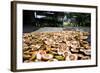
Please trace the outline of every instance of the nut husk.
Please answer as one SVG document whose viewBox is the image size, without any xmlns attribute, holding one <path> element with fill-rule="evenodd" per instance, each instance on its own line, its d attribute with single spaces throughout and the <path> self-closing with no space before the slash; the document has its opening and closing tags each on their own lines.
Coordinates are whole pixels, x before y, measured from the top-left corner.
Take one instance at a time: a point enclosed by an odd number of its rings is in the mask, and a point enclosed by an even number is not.
<svg viewBox="0 0 100 73">
<path fill-rule="evenodd" d="M 57 56 L 53 56 L 58 60 L 61 61 L 65 60 L 65 57 L 63 56 L 55 55 Z"/>
</svg>

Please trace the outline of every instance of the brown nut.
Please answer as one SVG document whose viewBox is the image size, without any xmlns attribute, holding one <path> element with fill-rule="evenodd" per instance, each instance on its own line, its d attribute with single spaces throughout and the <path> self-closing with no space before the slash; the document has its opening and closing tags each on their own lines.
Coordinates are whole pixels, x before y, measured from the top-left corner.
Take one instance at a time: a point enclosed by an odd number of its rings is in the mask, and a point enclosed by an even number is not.
<svg viewBox="0 0 100 73">
<path fill-rule="evenodd" d="M 29 60 L 30 61 L 32 61 L 36 59 L 36 55 L 33 54 Z"/>
<path fill-rule="evenodd" d="M 82 60 L 87 60 L 92 58 L 88 56 L 84 56 L 83 58 L 82 56 Z"/>
<path fill-rule="evenodd" d="M 51 54 L 43 54 L 42 57 L 43 60 L 49 60 L 53 58 L 53 55 Z"/>
<path fill-rule="evenodd" d="M 24 53 L 23 57 L 24 59 L 28 59 L 32 56 L 28 55 L 25 55 Z"/>
<path fill-rule="evenodd" d="M 69 59 L 72 60 L 77 60 L 78 58 L 77 54 L 71 54 L 70 56 L 69 54 Z"/>
</svg>

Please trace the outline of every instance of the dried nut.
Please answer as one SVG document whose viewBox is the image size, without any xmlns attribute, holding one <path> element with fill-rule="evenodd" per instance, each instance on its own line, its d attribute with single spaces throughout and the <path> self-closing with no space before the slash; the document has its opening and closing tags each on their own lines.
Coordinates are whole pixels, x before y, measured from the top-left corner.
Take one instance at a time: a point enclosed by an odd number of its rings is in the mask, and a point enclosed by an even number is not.
<svg viewBox="0 0 100 73">
<path fill-rule="evenodd" d="M 66 44 L 67 46 L 71 46 L 71 41 L 67 41 Z"/>
<path fill-rule="evenodd" d="M 73 52 L 77 52 L 78 54 L 79 50 L 77 48 L 73 49 L 75 48 L 71 48 L 72 53 Z"/>
<path fill-rule="evenodd" d="M 36 45 L 30 45 L 31 50 L 34 51 L 38 49 L 34 46 Z"/>
<path fill-rule="evenodd" d="M 34 62 L 49 61 L 57 61 L 72 60 L 78 60 L 79 58 L 82 59 L 90 59 L 91 57 L 91 46 L 89 42 L 88 43 L 87 39 L 90 34 L 88 32 L 72 31 L 68 31 L 64 30 L 66 31 L 56 32 L 40 32 L 24 33 L 23 36 L 23 61 L 26 62 Z"/>
<path fill-rule="evenodd" d="M 57 48 L 51 48 L 52 51 L 57 51 Z"/>
<path fill-rule="evenodd" d="M 51 48 L 47 47 L 46 50 L 47 51 L 51 51 Z"/>
<path fill-rule="evenodd" d="M 47 61 L 51 62 L 54 61 L 59 61 L 56 59 L 51 59 Z"/>
<path fill-rule="evenodd" d="M 79 43 L 86 49 L 90 49 L 91 48 L 89 44 L 89 43 L 84 41 L 83 43 L 83 41 Z"/>
<path fill-rule="evenodd" d="M 37 50 L 42 46 L 40 45 L 36 44 L 38 45 L 32 45 L 29 47 L 33 49 L 31 50 Z"/>
<path fill-rule="evenodd" d="M 90 48 L 89 44 L 83 44 L 82 46 L 86 49 L 90 49 Z"/>
<path fill-rule="evenodd" d="M 63 55 L 65 51 L 61 49 L 56 52 L 60 55 Z"/>
<path fill-rule="evenodd" d="M 48 40 L 44 41 L 45 44 L 50 45 L 53 43 L 51 40 Z"/>
<path fill-rule="evenodd" d="M 84 55 L 82 54 L 78 54 L 79 57 L 84 57 Z"/>
<path fill-rule="evenodd" d="M 29 60 L 31 61 L 36 59 L 36 55 L 33 54 L 31 58 Z"/>
<path fill-rule="evenodd" d="M 25 51 L 29 49 L 29 47 L 27 46 L 25 47 L 23 47 L 24 52 Z"/>
<path fill-rule="evenodd" d="M 90 34 L 87 32 L 83 32 L 84 37 L 85 36 L 88 36 Z"/>
<path fill-rule="evenodd" d="M 91 47 L 87 44 L 83 46 L 87 49 L 90 49 Z"/>
<path fill-rule="evenodd" d="M 84 52 L 86 50 L 84 49 L 80 49 L 81 52 Z"/>
<path fill-rule="evenodd" d="M 68 52 L 65 52 L 63 56 L 66 57 L 68 56 Z"/>
<path fill-rule="evenodd" d="M 80 36 L 80 39 L 87 39 L 89 37 L 87 36 Z"/>
<path fill-rule="evenodd" d="M 87 55 L 91 55 L 91 50 L 86 50 L 83 52 Z"/>
<path fill-rule="evenodd" d="M 88 56 L 84 56 L 83 58 L 82 56 L 82 60 L 86 60 L 92 58 Z"/>
<path fill-rule="evenodd" d="M 71 46 L 72 48 L 76 48 L 79 47 L 79 42 L 77 41 L 72 41 Z"/>
<path fill-rule="evenodd" d="M 23 37 L 25 38 L 30 36 L 30 34 L 28 33 L 24 33 L 24 36 Z"/>
<path fill-rule="evenodd" d="M 29 63 L 29 60 L 25 60 L 24 63 Z"/>
<path fill-rule="evenodd" d="M 71 54 L 70 56 L 69 54 L 69 59 L 72 60 L 77 60 L 78 58 L 76 54 Z"/>
<path fill-rule="evenodd" d="M 45 50 L 39 50 L 39 52 L 38 53 L 42 55 L 47 53 L 46 52 Z"/>
<path fill-rule="evenodd" d="M 46 54 L 46 51 L 42 50 L 39 50 L 36 55 L 36 58 L 40 60 L 42 59 L 42 55 Z"/>
<path fill-rule="evenodd" d="M 66 58 L 63 56 L 55 56 L 56 59 L 60 61 L 62 61 Z"/>
<path fill-rule="evenodd" d="M 30 39 L 24 39 L 23 41 L 24 43 L 29 44 L 30 43 Z"/>
<path fill-rule="evenodd" d="M 84 45 L 85 44 L 90 44 L 86 41 L 82 41 Z"/>
<path fill-rule="evenodd" d="M 37 53 L 37 51 L 27 50 L 29 51 L 25 51 L 24 54 L 30 55 L 34 55 L 32 54 L 36 55 Z"/>
<path fill-rule="evenodd" d="M 82 53 L 83 51 L 85 55 L 91 55 L 91 50 L 81 49 L 80 50 Z"/>
<path fill-rule="evenodd" d="M 50 51 L 48 52 L 54 55 L 57 55 L 58 53 L 54 51 Z"/>
<path fill-rule="evenodd" d="M 28 45 L 24 43 L 23 42 L 23 47 L 27 47 Z"/>
<path fill-rule="evenodd" d="M 42 56 L 43 60 L 49 60 L 53 58 L 53 55 L 51 54 L 43 54 Z"/>
<path fill-rule="evenodd" d="M 28 59 L 32 56 L 28 55 L 25 55 L 24 53 L 23 57 L 24 59 Z"/>
<path fill-rule="evenodd" d="M 30 52 L 29 51 L 31 50 L 28 50 L 23 52 L 25 54 L 29 54 Z"/>
<path fill-rule="evenodd" d="M 34 46 L 38 49 L 42 46 L 40 45 L 38 45 L 38 44 Z"/>
<path fill-rule="evenodd" d="M 42 59 L 42 55 L 38 53 L 37 52 L 36 59 L 41 60 Z"/>
</svg>

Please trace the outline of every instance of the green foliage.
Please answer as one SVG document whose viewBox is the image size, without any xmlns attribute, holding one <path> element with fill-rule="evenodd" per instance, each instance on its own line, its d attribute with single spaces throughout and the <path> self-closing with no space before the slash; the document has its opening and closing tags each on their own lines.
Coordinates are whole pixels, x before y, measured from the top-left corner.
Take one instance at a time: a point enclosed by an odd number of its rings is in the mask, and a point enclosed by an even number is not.
<svg viewBox="0 0 100 73">
<path fill-rule="evenodd" d="M 86 27 L 89 26 L 87 27 L 91 26 L 91 14 L 87 13 L 67 13 L 64 15 L 66 15 L 68 19 L 74 18 L 76 21 L 77 22 L 70 22 L 68 26 L 82 26 Z"/>
<path fill-rule="evenodd" d="M 87 13 L 75 13 L 69 12 L 65 13 L 63 12 L 59 13 L 61 12 L 58 13 L 54 12 L 54 15 L 49 15 L 44 13 L 43 15 L 47 16 L 46 17 L 38 19 L 35 18 L 35 22 L 34 24 L 33 22 L 34 26 L 41 27 L 62 27 L 67 26 L 80 27 L 80 26 L 85 27 L 90 27 L 91 25 L 91 14 Z M 62 20 L 59 20 L 59 18 L 62 18 Z M 66 17 L 64 21 L 64 19 L 65 15 L 67 18 Z M 68 21 L 69 18 L 70 21 Z"/>
</svg>

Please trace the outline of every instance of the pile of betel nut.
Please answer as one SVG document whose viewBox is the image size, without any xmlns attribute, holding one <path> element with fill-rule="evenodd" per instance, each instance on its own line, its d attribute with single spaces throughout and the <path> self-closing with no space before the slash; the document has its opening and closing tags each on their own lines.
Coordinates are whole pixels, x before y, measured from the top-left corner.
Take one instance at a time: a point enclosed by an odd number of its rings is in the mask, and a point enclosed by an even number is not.
<svg viewBox="0 0 100 73">
<path fill-rule="evenodd" d="M 62 31 L 60 32 L 35 32 L 27 33 L 23 33 L 23 62 L 27 63 L 32 62 L 45 62 L 60 61 L 68 61 L 83 60 L 87 60 L 91 59 L 91 44 L 87 41 L 88 37 L 91 34 L 87 32 L 75 31 Z"/>
</svg>

